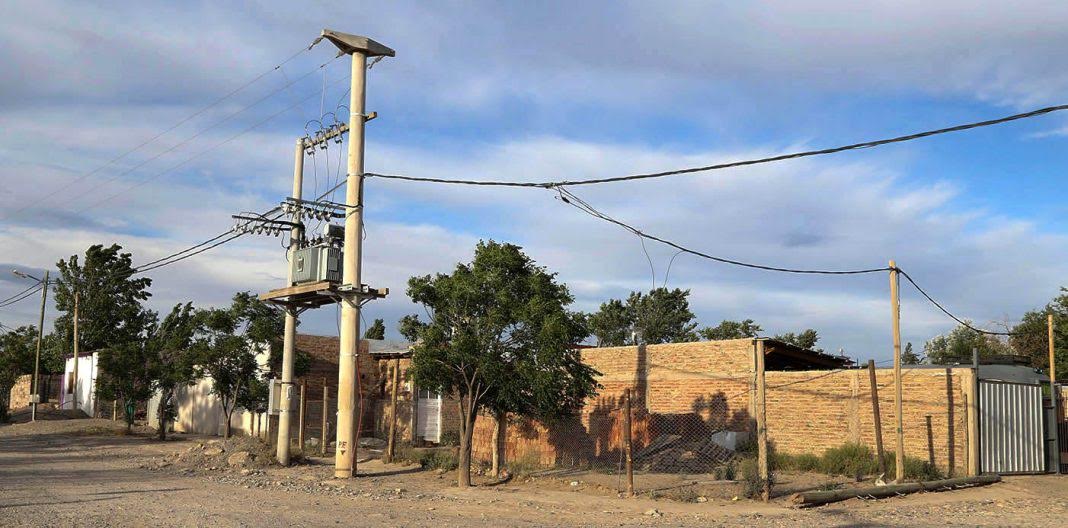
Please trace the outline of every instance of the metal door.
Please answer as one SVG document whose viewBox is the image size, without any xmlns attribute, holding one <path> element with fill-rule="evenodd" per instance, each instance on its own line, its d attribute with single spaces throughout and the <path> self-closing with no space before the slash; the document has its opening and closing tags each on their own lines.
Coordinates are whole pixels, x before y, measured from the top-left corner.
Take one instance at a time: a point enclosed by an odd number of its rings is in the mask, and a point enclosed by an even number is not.
<svg viewBox="0 0 1068 528">
<path fill-rule="evenodd" d="M 418 390 L 418 396 L 417 407 L 416 436 L 430 442 L 440 442 L 440 417 L 441 399 L 440 395 L 427 390 Z"/>
<path fill-rule="evenodd" d="M 1042 387 L 1037 385 L 986 380 L 979 380 L 980 471 L 1001 474 L 1044 473 L 1046 468 L 1045 450 L 1046 444 Z"/>
</svg>

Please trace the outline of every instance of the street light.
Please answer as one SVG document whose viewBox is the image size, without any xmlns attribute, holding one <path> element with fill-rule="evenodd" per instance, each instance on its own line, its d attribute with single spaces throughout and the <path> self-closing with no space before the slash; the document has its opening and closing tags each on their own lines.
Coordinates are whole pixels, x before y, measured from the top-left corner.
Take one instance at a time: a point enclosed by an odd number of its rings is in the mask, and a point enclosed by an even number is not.
<svg viewBox="0 0 1068 528">
<path fill-rule="evenodd" d="M 37 406 L 40 399 L 39 382 L 39 368 L 40 358 L 43 336 L 43 327 L 49 281 L 49 273 L 46 269 L 43 280 L 17 270 L 12 270 L 13 274 L 19 277 L 34 280 L 43 285 L 42 292 L 42 299 L 40 313 L 34 371 L 33 376 L 33 385 L 31 397 L 31 421 L 36 421 L 36 416 Z"/>
</svg>

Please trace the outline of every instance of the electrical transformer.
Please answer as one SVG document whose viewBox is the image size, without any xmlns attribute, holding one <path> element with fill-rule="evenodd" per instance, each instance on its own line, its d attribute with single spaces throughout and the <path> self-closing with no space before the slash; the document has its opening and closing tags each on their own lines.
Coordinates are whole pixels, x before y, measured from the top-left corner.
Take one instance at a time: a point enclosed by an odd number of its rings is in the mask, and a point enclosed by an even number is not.
<svg viewBox="0 0 1068 528">
<path fill-rule="evenodd" d="M 342 279 L 342 252 L 340 248 L 327 245 L 316 245 L 297 250 L 292 261 L 293 284 L 302 284 L 314 282 L 325 281 L 340 283 Z"/>
</svg>

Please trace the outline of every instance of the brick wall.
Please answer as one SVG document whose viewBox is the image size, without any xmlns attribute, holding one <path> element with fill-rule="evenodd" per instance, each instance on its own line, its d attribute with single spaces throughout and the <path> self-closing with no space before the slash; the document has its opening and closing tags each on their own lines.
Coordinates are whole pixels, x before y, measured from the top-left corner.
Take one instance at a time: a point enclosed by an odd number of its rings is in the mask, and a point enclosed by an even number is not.
<svg viewBox="0 0 1068 528">
<path fill-rule="evenodd" d="M 317 430 L 321 428 L 321 409 L 324 383 L 329 388 L 330 407 L 336 410 L 338 380 L 339 338 L 335 336 L 321 336 L 305 334 L 296 334 L 296 350 L 306 353 L 311 359 L 308 371 L 304 375 L 297 379 L 297 383 L 305 383 L 307 405 L 311 408 L 319 409 L 317 416 Z M 381 391 L 381 380 L 378 362 L 369 356 L 367 340 L 360 340 L 357 358 L 360 392 L 364 398 L 361 435 L 368 436 L 374 430 L 376 401 Z M 336 423 L 336 415 L 331 415 L 327 417 L 331 425 Z M 359 395 L 355 405 L 359 406 Z"/>
<path fill-rule="evenodd" d="M 10 398 L 8 402 L 9 409 L 13 411 L 30 405 L 30 399 L 32 384 L 32 375 L 22 375 L 16 381 L 10 390 Z"/>
<path fill-rule="evenodd" d="M 767 372 L 767 425 L 769 439 L 780 452 L 821 454 L 824 450 L 849 442 L 866 444 L 875 450 L 875 433 L 869 374 L 865 369 L 831 373 L 809 372 Z M 970 369 L 960 368 L 938 369 L 917 368 L 905 369 L 902 378 L 903 396 L 903 425 L 906 456 L 932 461 L 942 469 L 962 473 L 966 467 L 967 447 L 967 411 L 963 380 L 970 375 Z M 892 369 L 876 369 L 884 448 L 889 452 L 894 451 L 896 423 Z"/>
</svg>

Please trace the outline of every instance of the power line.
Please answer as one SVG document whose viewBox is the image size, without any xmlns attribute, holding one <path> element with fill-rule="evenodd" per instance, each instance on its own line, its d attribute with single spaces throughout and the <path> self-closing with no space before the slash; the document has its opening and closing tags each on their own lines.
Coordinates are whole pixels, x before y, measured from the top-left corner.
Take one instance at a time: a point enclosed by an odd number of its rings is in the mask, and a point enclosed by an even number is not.
<svg viewBox="0 0 1068 528">
<path fill-rule="evenodd" d="M 6 299 L 0 300 L 0 304 L 6 303 L 6 302 L 11 300 L 27 292 L 32 289 L 40 285 L 38 284 L 33 284 L 24 290 Z"/>
<path fill-rule="evenodd" d="M 1008 336 L 1019 335 L 1014 332 L 1002 332 L 990 331 L 977 328 L 968 322 L 948 311 L 942 304 L 937 301 L 922 288 L 917 283 L 909 274 L 898 267 L 897 271 L 924 297 L 942 312 L 949 317 L 961 325 L 980 334 L 998 336 Z"/>
<path fill-rule="evenodd" d="M 717 262 L 743 267 L 770 271 L 799 274 L 850 275 L 875 273 L 889 271 L 888 267 L 846 270 L 797 269 L 750 263 L 712 255 L 691 249 L 666 239 L 648 234 L 630 225 L 609 216 L 599 211 L 587 202 L 575 195 L 565 188 L 557 187 L 558 196 L 563 202 L 576 208 L 592 216 L 621 227 L 642 238 L 658 242 L 686 253 Z"/>
<path fill-rule="evenodd" d="M 365 176 L 397 180 L 430 183 L 484 186 L 547 188 L 610 183 L 657 178 L 775 162 L 862 149 L 915 140 L 932 136 L 990 126 L 1043 115 L 1068 109 L 1068 105 L 1058 105 L 995 119 L 959 125 L 890 138 L 851 144 L 837 147 L 799 152 L 755 159 L 659 172 L 614 177 L 580 180 L 564 180 L 551 182 L 463 180 L 366 173 Z"/>
<path fill-rule="evenodd" d="M 21 294 L 2 303 L 0 303 L 0 308 L 6 307 L 18 303 L 18 302 L 31 297 L 38 292 L 43 288 L 43 284 L 39 284 L 34 286 L 31 290 Z"/>
<path fill-rule="evenodd" d="M 58 193 L 63 191 L 121 160 L 157 140 L 207 111 L 215 107 L 263 78 L 314 47 L 321 41 L 323 37 L 318 37 L 308 46 L 302 48 L 272 68 L 263 72 L 202 108 L 180 120 L 163 131 L 110 159 L 106 162 L 92 170 L 77 177 L 73 180 L 59 186 L 16 210 L 3 215 L 2 219 L 6 219 L 44 201 Z"/>
</svg>

